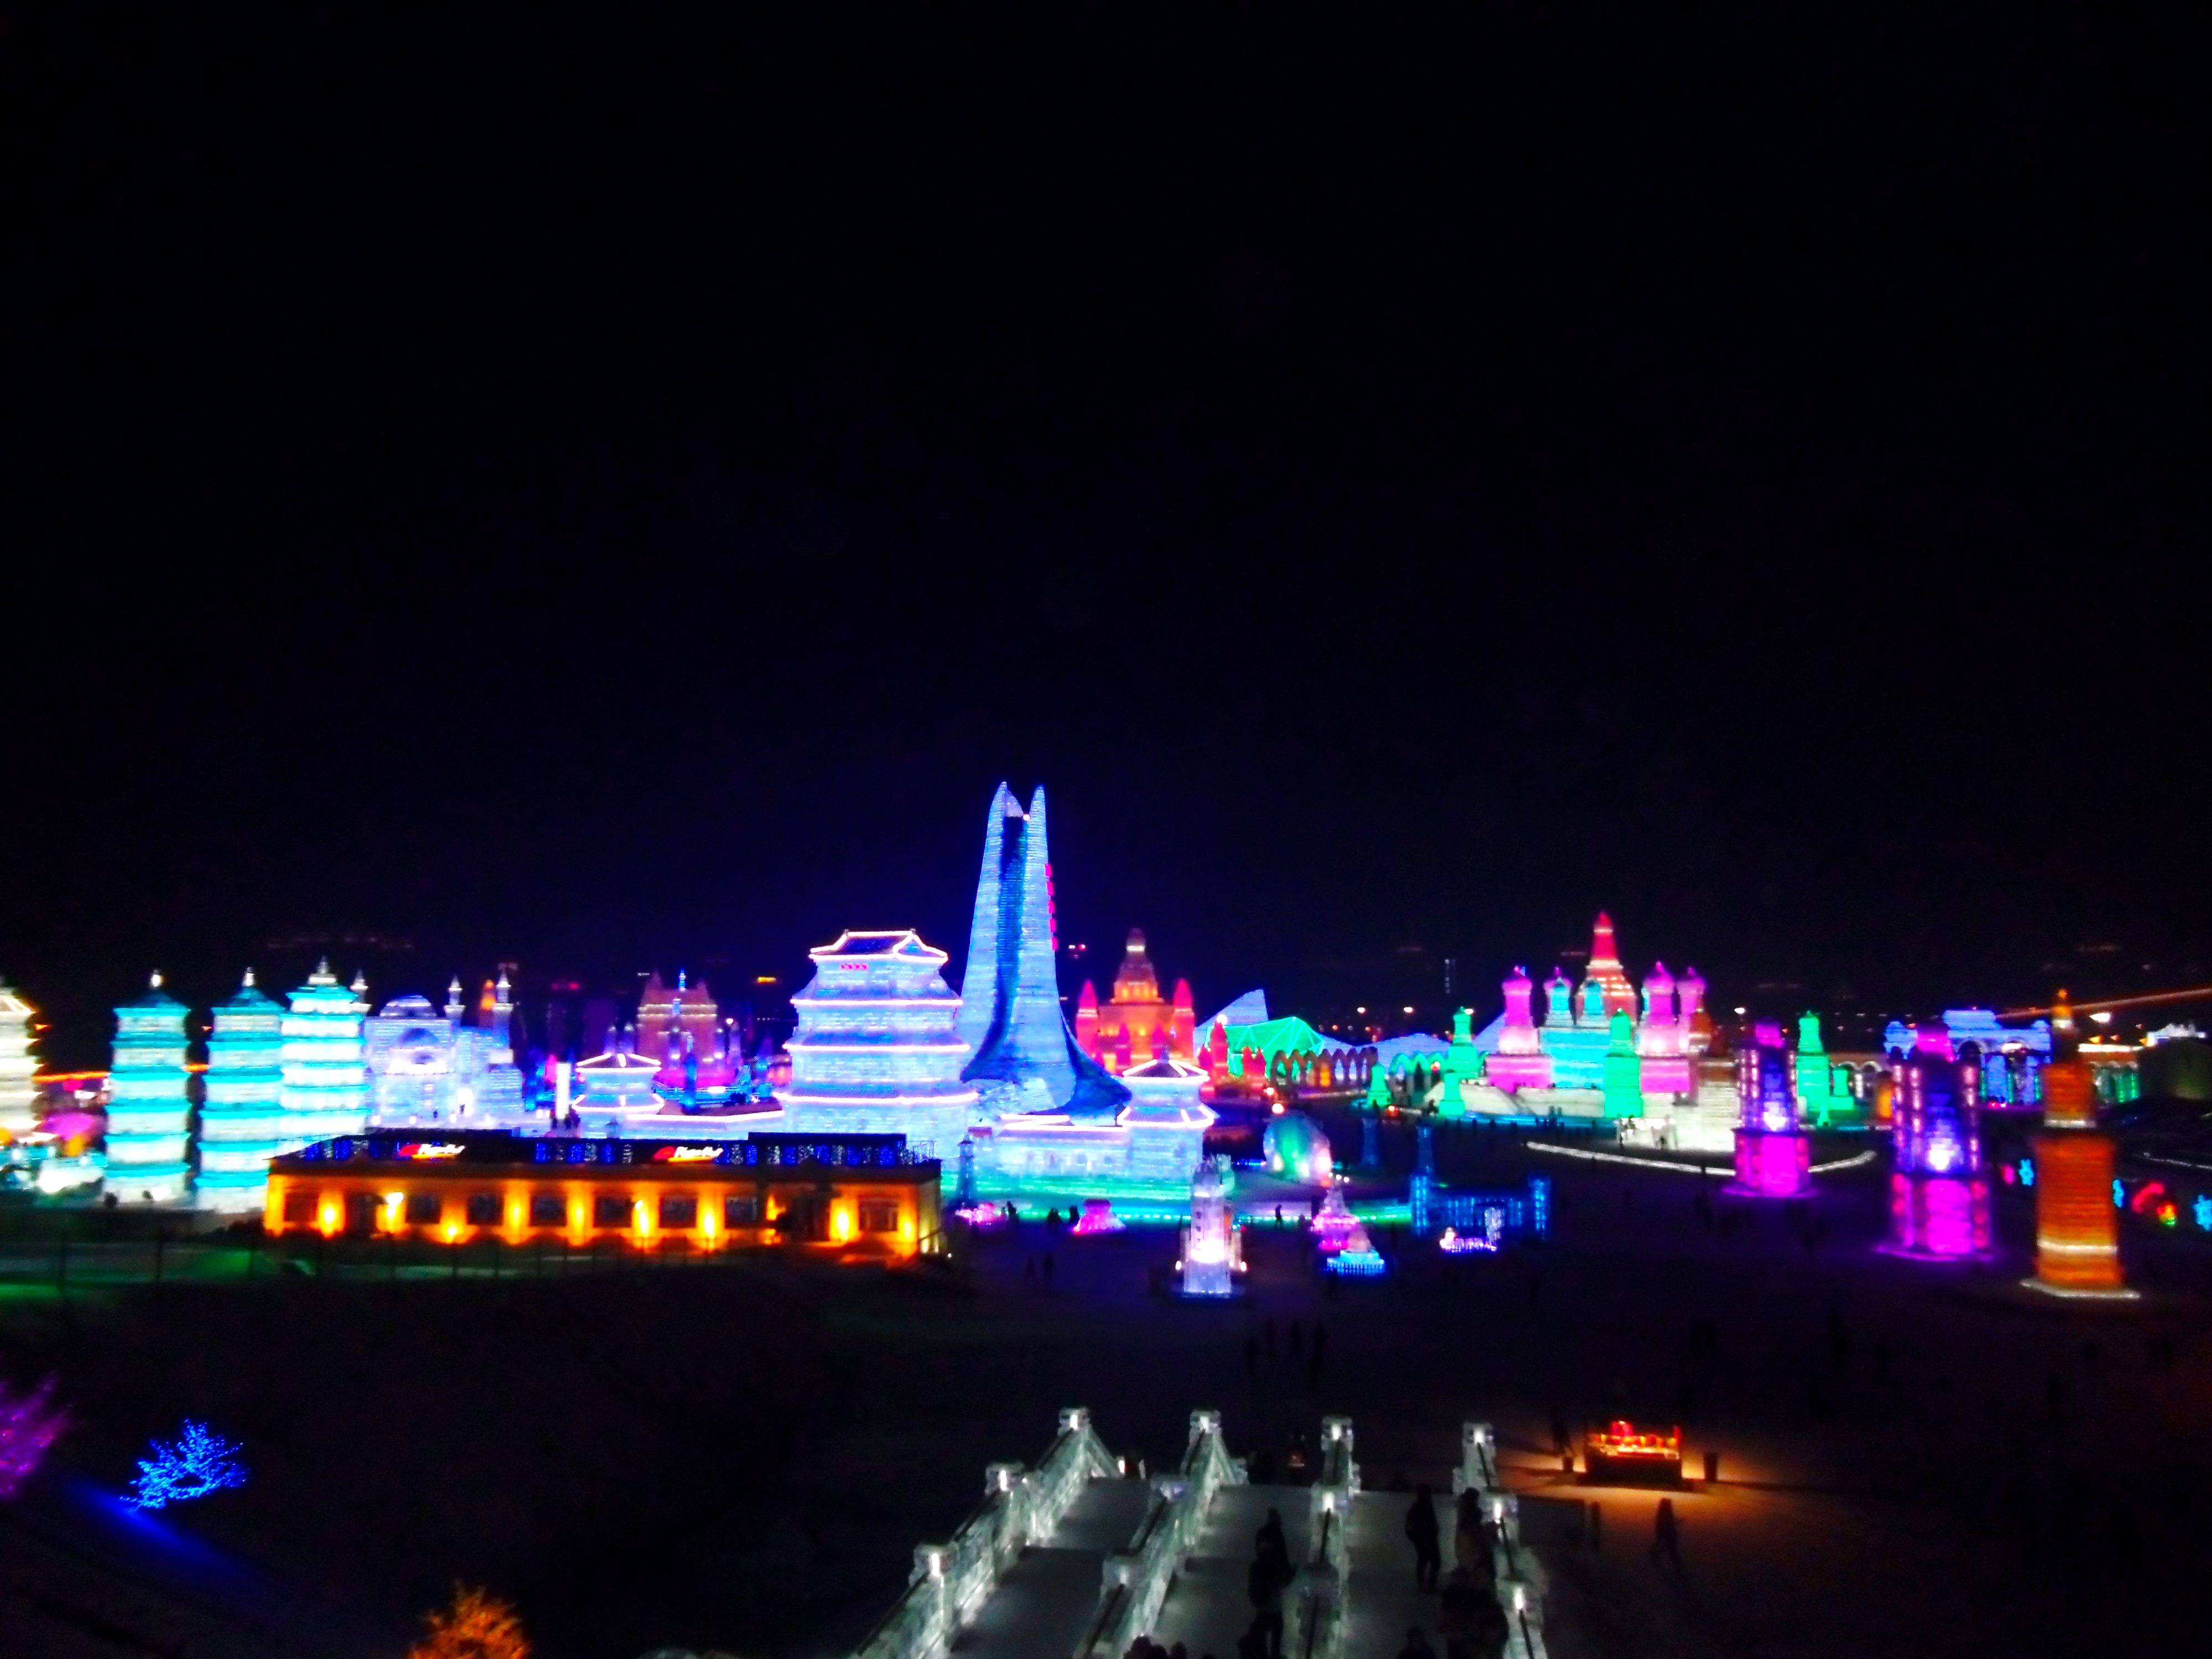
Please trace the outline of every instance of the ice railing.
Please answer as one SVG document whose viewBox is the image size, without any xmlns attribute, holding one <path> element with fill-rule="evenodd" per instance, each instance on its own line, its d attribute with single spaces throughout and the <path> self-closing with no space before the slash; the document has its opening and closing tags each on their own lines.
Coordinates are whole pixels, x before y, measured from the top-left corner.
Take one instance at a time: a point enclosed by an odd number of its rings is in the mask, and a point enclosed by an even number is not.
<svg viewBox="0 0 2212 1659">
<path fill-rule="evenodd" d="M 1196 1542 L 1212 1499 L 1221 1486 L 1245 1483 L 1245 1466 L 1227 1455 L 1217 1412 L 1200 1411 L 1192 1413 L 1186 1454 L 1176 1474 L 1153 1477 L 1146 1515 L 1127 1549 L 1109 1555 L 1104 1564 L 1099 1603 L 1073 1659 L 1118 1659 L 1139 1635 L 1149 1634 L 1171 1585 Z"/>
<path fill-rule="evenodd" d="M 1360 1490 L 1359 1471 L 1353 1456 L 1354 1437 L 1351 1419 L 1340 1416 L 1323 1419 L 1320 1468 L 1310 1494 L 1310 1559 L 1299 1571 L 1291 1587 L 1285 1612 L 1285 1652 L 1297 1659 L 1338 1659 L 1346 1619 L 1346 1592 L 1349 1572 L 1348 1525 L 1352 1504 Z"/>
<path fill-rule="evenodd" d="M 1036 1469 L 1025 1471 L 1014 1463 L 993 1464 L 987 1468 L 985 1497 L 945 1543 L 918 1546 L 908 1588 L 854 1650 L 854 1659 L 944 1659 L 961 1629 L 972 1620 L 1024 1546 L 1048 1538 L 1091 1479 L 1118 1474 L 1117 1466 L 1091 1427 L 1087 1409 L 1070 1408 L 1060 1413 L 1058 1435 Z"/>
<path fill-rule="evenodd" d="M 1452 1479 L 1455 1497 L 1471 1491 L 1480 1494 L 1486 1528 L 1492 1536 L 1497 1595 L 1506 1616 L 1508 1632 L 1507 1659 L 1547 1659 L 1542 1628 L 1542 1602 L 1547 1582 L 1540 1561 L 1522 1540 L 1516 1496 L 1504 1490 L 1498 1473 L 1495 1432 L 1489 1424 L 1471 1422 L 1462 1425 L 1462 1461 Z"/>
</svg>

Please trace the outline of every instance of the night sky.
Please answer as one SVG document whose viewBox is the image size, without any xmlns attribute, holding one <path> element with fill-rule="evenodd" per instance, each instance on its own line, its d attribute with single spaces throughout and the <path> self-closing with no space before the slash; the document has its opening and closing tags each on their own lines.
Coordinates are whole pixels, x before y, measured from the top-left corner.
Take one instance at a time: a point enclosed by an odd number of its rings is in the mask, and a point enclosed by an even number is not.
<svg viewBox="0 0 2212 1659">
<path fill-rule="evenodd" d="M 1441 1019 L 1444 957 L 1487 1015 L 1507 968 L 1546 971 L 1609 907 L 1632 968 L 1696 963 L 1722 1003 L 1904 1009 L 2212 979 L 2205 841 L 2202 171 L 2186 43 L 2078 7 L 1809 25 L 1754 9 L 1691 27 L 1516 6 L 1461 33 L 1332 33 L 1255 8 L 1190 22 L 1115 9 L 1027 33 L 930 14 L 711 38 L 450 21 L 14 19 L 4 27 L 12 200 L 3 545 L 13 773 L 0 843 L 0 969 L 52 1015 L 51 1057 L 98 1062 L 106 1006 L 157 967 L 203 1006 L 250 963 L 289 985 L 324 940 L 384 999 L 496 961 L 613 988 L 647 967 L 791 981 L 842 927 L 914 925 L 960 957 L 991 789 L 1047 786 L 1063 930 L 1108 975 L 1131 924 L 1210 1008 L 1254 984 L 1312 1015 L 1388 998 Z"/>
</svg>

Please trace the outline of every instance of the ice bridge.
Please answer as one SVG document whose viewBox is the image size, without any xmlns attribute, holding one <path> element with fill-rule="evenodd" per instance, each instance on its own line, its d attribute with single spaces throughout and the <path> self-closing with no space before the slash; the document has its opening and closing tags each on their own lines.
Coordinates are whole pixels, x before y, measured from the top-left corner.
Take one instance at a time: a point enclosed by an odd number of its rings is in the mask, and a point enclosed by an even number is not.
<svg viewBox="0 0 2212 1659">
<path fill-rule="evenodd" d="M 1253 1617 L 1246 1584 L 1257 1534 L 1271 1507 L 1279 1512 L 1297 1575 L 1284 1599 L 1285 1659 L 1395 1659 L 1410 1626 L 1422 1626 L 1440 1654 L 1437 1596 L 1417 1594 L 1403 1521 L 1412 1494 L 1363 1491 L 1348 1419 L 1324 1419 L 1320 1466 L 1312 1486 L 1254 1485 L 1224 1446 L 1218 1413 L 1194 1412 L 1181 1467 L 1141 1480 L 1096 1435 L 1085 1409 L 1062 1411 L 1054 1440 L 1034 1468 L 994 1463 L 986 1472 L 983 1499 L 946 1542 L 918 1547 L 908 1589 L 854 1651 L 854 1659 L 1121 1659 L 1137 1637 L 1185 1644 L 1192 1659 L 1231 1659 Z M 1544 1659 L 1541 1568 L 1522 1541 L 1517 1500 L 1500 1486 L 1489 1425 L 1466 1424 L 1453 1492 L 1479 1492 L 1489 1519 L 1495 1592 L 1506 1619 L 1508 1659 Z M 1443 1571 L 1455 1567 L 1452 1506 L 1438 1503 Z"/>
</svg>

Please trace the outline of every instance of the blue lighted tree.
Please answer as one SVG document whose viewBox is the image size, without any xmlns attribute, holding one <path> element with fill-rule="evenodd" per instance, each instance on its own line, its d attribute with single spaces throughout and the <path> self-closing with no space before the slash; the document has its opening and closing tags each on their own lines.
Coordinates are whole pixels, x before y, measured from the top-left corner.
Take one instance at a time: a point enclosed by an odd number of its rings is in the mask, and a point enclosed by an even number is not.
<svg viewBox="0 0 2212 1659">
<path fill-rule="evenodd" d="M 186 1420 L 174 1443 L 150 1443 L 151 1455 L 138 1462 L 138 1472 L 125 1501 L 141 1509 L 159 1509 L 169 1504 L 198 1498 L 220 1489 L 244 1485 L 247 1471 L 234 1460 L 240 1447 L 214 1434 L 204 1423 Z"/>
</svg>

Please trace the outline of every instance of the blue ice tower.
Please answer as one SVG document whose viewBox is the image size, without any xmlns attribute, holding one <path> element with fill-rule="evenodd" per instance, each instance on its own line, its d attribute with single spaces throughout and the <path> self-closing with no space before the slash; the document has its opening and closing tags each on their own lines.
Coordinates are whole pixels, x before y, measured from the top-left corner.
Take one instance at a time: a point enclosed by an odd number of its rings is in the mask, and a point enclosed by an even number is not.
<svg viewBox="0 0 2212 1659">
<path fill-rule="evenodd" d="M 117 1022 L 105 1132 L 106 1191 L 124 1201 L 179 1202 L 185 1198 L 191 1182 L 191 1105 L 187 1092 L 185 1006 L 166 992 L 157 971 L 146 994 L 114 1010 Z"/>
<path fill-rule="evenodd" d="M 1111 1122 L 1130 1098 L 1129 1092 L 1080 1050 L 1061 1009 L 1055 971 L 1056 943 L 1044 790 L 1038 786 L 1025 813 L 1006 783 L 1000 783 L 990 806 L 962 994 L 959 1034 L 974 1053 L 962 1076 L 976 1086 L 987 1116 L 1031 1112 L 1061 1112 L 1079 1121 Z"/>
<path fill-rule="evenodd" d="M 269 1160 L 294 1146 L 284 1139 L 283 1006 L 258 990 L 249 969 L 237 994 L 214 1009 L 204 1088 L 196 1201 L 199 1208 L 216 1212 L 258 1213 L 264 1208 Z"/>
</svg>

